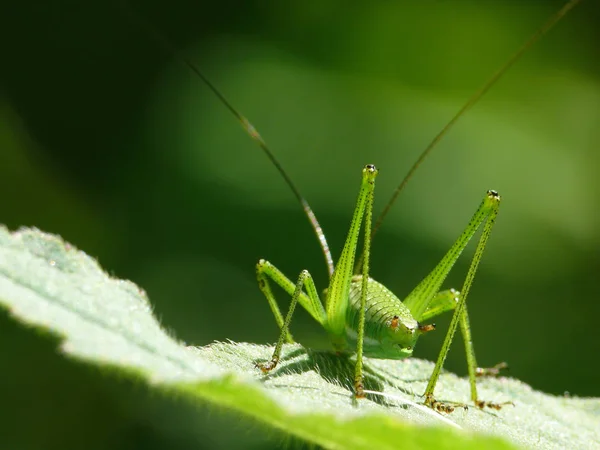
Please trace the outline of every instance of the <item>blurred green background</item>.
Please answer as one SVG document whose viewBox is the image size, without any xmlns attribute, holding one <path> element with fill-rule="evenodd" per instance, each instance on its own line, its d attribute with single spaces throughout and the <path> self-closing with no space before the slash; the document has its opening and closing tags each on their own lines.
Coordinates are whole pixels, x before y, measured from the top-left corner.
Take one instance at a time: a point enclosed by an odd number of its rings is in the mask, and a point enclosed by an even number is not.
<svg viewBox="0 0 600 450">
<path fill-rule="evenodd" d="M 27 1 L 1 5 L 0 164 L 0 221 L 13 229 L 26 224 L 56 233 L 96 258 L 114 276 L 130 279 L 145 288 L 165 329 L 192 346 L 219 340 L 274 342 L 278 333 L 267 303 L 255 284 L 254 263 L 265 257 L 294 279 L 301 269 L 308 268 L 322 289 L 328 280 L 319 247 L 298 204 L 272 166 L 214 95 L 140 24 L 139 14 L 172 39 L 258 128 L 318 215 L 336 257 L 344 241 L 364 164 L 373 162 L 380 168 L 375 205 L 378 213 L 417 155 L 465 101 L 564 2 L 558 1 L 460 1 L 346 2 L 330 0 L 296 2 L 258 1 L 205 3 L 180 0 L 132 2 L 133 16 L 117 2 Z M 372 247 L 372 275 L 403 297 L 432 269 L 465 225 L 488 188 L 497 189 L 503 196 L 502 209 L 469 299 L 475 347 L 482 366 L 505 360 L 511 365 L 510 374 L 547 393 L 598 396 L 600 289 L 600 218 L 597 212 L 600 127 L 600 8 L 597 2 L 583 2 L 521 60 L 439 145 L 402 194 Z M 206 411 L 203 423 L 190 423 L 190 405 L 147 393 L 145 388 L 55 356 L 54 346 L 18 326 L 3 312 L 0 318 L 2 435 L 8 448 L 116 448 L 197 448 L 262 447 L 257 426 Z M 448 321 L 441 319 L 437 331 L 420 340 L 415 356 L 435 359 Z M 462 345 L 458 340 L 445 365 L 451 371 L 466 374 Z M 300 312 L 293 325 L 295 335 L 309 337 L 315 326 L 306 312 Z M 446 284 L 460 289 L 469 257 L 458 265 Z"/>
</svg>

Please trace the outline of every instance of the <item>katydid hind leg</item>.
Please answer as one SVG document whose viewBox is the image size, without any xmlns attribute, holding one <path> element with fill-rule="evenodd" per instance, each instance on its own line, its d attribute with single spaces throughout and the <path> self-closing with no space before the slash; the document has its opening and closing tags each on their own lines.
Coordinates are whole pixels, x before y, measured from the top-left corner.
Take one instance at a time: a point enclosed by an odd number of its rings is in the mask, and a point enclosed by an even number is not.
<svg viewBox="0 0 600 450">
<path fill-rule="evenodd" d="M 368 165 L 365 169 L 369 172 L 370 176 L 368 179 L 369 186 L 367 193 L 364 222 L 365 220 L 363 251 L 361 297 L 357 335 L 356 364 L 354 382 L 354 393 L 356 398 L 361 398 L 365 397 L 364 388 L 363 359 L 363 348 L 365 328 L 365 318 L 367 301 L 369 277 L 371 234 L 372 213 L 374 196 L 374 188 L 375 178 L 378 172 L 375 166 Z M 347 269 L 351 275 L 355 264 L 352 262 Z"/>
<path fill-rule="evenodd" d="M 481 408 L 486 407 L 500 409 L 505 403 L 490 402 L 479 399 L 476 384 L 476 373 L 477 365 L 471 337 L 466 305 L 466 301 L 476 272 L 495 222 L 499 210 L 500 196 L 494 191 L 488 191 L 483 201 L 464 232 L 455 243 L 453 247 L 457 245 L 464 247 L 477 229 L 483 224 L 483 229 L 468 271 L 453 315 L 439 355 L 425 392 L 425 404 L 441 412 L 453 412 L 455 404 L 441 402 L 436 400 L 433 394 L 442 368 L 457 328 L 460 322 L 465 342 L 469 372 L 469 378 L 471 389 L 471 398 L 475 405 Z"/>
<path fill-rule="evenodd" d="M 444 313 L 455 309 L 459 300 L 460 292 L 455 289 L 450 289 L 438 292 L 429 305 L 420 320 L 424 322 L 428 321 Z M 508 364 L 505 362 L 501 362 L 491 367 L 485 368 L 479 367 L 477 363 L 473 364 L 476 367 L 475 372 L 476 377 L 494 377 L 500 375 L 501 372 L 508 369 Z M 466 346 L 471 342 L 469 318 L 465 304 L 465 312 L 464 316 L 466 320 L 461 320 L 461 333 Z"/>
<path fill-rule="evenodd" d="M 460 325 L 461 333 L 465 347 L 465 352 L 469 378 L 471 399 L 475 405 L 481 408 L 487 407 L 495 409 L 499 409 L 506 404 L 512 404 L 512 402 L 497 403 L 480 400 L 477 393 L 476 379 L 486 377 L 494 377 L 499 375 L 501 371 L 507 369 L 508 365 L 503 361 L 490 368 L 482 368 L 478 366 L 473 343 L 468 312 L 466 302 L 463 306 L 463 311 L 460 317 Z M 436 313 L 435 316 L 446 311 L 456 309 L 457 303 L 451 304 L 447 301 L 453 291 L 458 294 L 458 290 L 442 291 L 438 298 L 444 303 L 440 303 L 439 308 L 433 308 L 427 312 Z M 467 406 L 459 403 L 445 403 L 439 402 L 434 399 L 429 405 L 438 410 L 444 412 L 451 412 L 456 405 Z M 428 317 L 434 317 L 433 314 Z M 456 298 L 460 297 L 457 294 Z"/>
<path fill-rule="evenodd" d="M 487 376 L 495 376 L 499 374 L 500 370 L 507 368 L 507 364 L 503 362 L 497 364 L 491 368 L 482 368 L 478 365 L 476 357 L 472 338 L 467 303 L 462 304 L 463 310 L 460 319 L 460 326 L 464 344 L 467 362 L 471 399 L 475 405 L 481 408 L 488 407 L 495 409 L 499 409 L 506 404 L 512 404 L 512 402 L 499 403 L 484 401 L 479 398 L 477 390 L 476 379 Z"/>
<path fill-rule="evenodd" d="M 371 225 L 375 180 L 378 174 L 377 168 L 373 165 L 366 165 L 362 172 L 362 181 L 353 216 L 344 246 L 327 290 L 325 307 L 327 316 L 324 326 L 331 338 L 334 347 L 339 351 L 355 350 L 346 348 L 347 342 L 346 338 L 347 316 L 350 288 L 353 276 L 354 265 L 361 226 L 364 219 L 364 245 L 365 261 L 362 267 L 363 273 L 363 280 L 361 290 L 361 303 L 357 333 L 356 363 L 354 381 L 354 393 L 357 398 L 364 397 L 363 368 L 363 345 L 365 314 L 367 299 L 367 290 L 369 270 L 369 258 Z"/>
<path fill-rule="evenodd" d="M 357 353 L 354 382 L 354 393 L 357 398 L 364 397 L 363 368 L 363 342 L 369 268 L 368 259 L 369 254 L 374 185 L 378 172 L 375 166 L 367 165 L 363 170 L 363 176 L 357 202 L 345 244 L 327 290 L 325 310 L 320 302 L 313 280 L 308 271 L 302 271 L 295 285 L 271 264 L 261 259 L 257 265 L 257 275 L 260 288 L 266 296 L 281 331 L 280 336 L 270 361 L 256 365 L 265 373 L 275 368 L 279 360 L 283 344 L 290 341 L 289 327 L 296 305 L 299 301 L 302 305 L 328 332 L 332 339 L 334 346 L 338 345 L 339 350 L 345 350 L 346 316 L 351 281 L 353 277 L 354 263 L 361 226 L 364 219 L 365 225 L 364 253 L 366 257 L 363 266 L 363 278 L 356 353 Z M 293 296 L 284 321 L 269 286 L 268 277 Z M 304 294 L 303 289 L 307 291 L 308 295 Z"/>
<path fill-rule="evenodd" d="M 438 410 L 448 412 L 453 411 L 453 406 L 436 401 L 433 396 L 433 392 L 459 322 L 464 339 L 471 387 L 471 396 L 474 403 L 478 400 L 475 382 L 475 375 L 477 367 L 471 336 L 465 301 L 497 214 L 500 202 L 500 196 L 494 191 L 488 191 L 480 205 L 464 230 L 434 269 L 417 286 L 403 302 L 410 310 L 414 318 L 419 321 L 429 319 L 443 312 L 454 309 L 453 317 L 433 372 L 429 381 L 425 394 L 425 403 Z M 462 290 L 460 294 L 453 290 L 440 292 L 440 287 L 458 259 L 472 238 L 483 225 L 483 229 Z"/>
<path fill-rule="evenodd" d="M 416 320 L 421 321 L 437 294 L 440 292 L 440 288 L 456 262 L 472 238 L 481 226 L 488 218 L 491 211 L 491 207 L 498 204 L 500 200 L 499 195 L 494 191 L 488 191 L 482 202 L 464 230 L 433 270 L 423 279 L 403 301 L 403 302 L 409 309 Z M 457 308 L 465 294 L 464 288 L 457 303 Z"/>
<path fill-rule="evenodd" d="M 507 362 L 501 362 L 489 368 L 483 368 L 478 365 L 475 355 L 471 334 L 470 324 L 467 305 L 465 304 L 465 309 L 460 322 L 461 332 L 465 346 L 465 353 L 467 356 L 471 355 L 467 362 L 469 370 L 474 372 L 474 376 L 480 378 L 497 376 L 504 370 L 508 369 Z M 420 320 L 423 321 L 428 321 L 446 312 L 455 310 L 460 298 L 460 292 L 455 289 L 451 289 L 438 292 L 429 305 Z M 473 378 L 470 372 L 469 376 Z M 475 396 L 472 400 L 476 400 Z"/>
</svg>

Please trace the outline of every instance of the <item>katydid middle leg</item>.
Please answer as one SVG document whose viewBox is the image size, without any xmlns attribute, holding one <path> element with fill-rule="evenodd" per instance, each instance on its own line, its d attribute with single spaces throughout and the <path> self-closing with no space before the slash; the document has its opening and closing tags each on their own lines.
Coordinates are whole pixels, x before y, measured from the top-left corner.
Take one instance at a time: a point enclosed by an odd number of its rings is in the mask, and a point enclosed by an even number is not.
<svg viewBox="0 0 600 450">
<path fill-rule="evenodd" d="M 280 357 L 284 342 L 292 343 L 293 340 L 289 331 L 289 326 L 297 303 L 299 302 L 319 323 L 323 324 L 325 317 L 325 312 L 319 297 L 312 277 L 306 269 L 301 272 L 295 285 L 278 269 L 266 260 L 260 260 L 257 264 L 257 277 L 260 289 L 265 295 L 269 303 L 281 332 L 271 359 L 269 362 L 256 364 L 264 373 L 268 372 L 276 367 Z M 269 285 L 268 278 L 270 278 L 283 289 L 291 295 L 291 302 L 287 313 L 284 320 Z M 303 292 L 305 288 L 308 295 Z"/>
</svg>

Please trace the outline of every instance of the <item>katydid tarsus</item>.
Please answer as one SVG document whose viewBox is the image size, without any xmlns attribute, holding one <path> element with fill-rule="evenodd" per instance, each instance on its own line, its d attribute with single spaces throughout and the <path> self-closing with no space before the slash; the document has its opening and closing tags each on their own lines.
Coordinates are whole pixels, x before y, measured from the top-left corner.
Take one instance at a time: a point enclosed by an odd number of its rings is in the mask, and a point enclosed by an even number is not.
<svg viewBox="0 0 600 450">
<path fill-rule="evenodd" d="M 480 375 L 494 375 L 504 366 L 504 362 L 491 369 L 478 368 L 472 341 L 466 302 L 478 266 L 499 210 L 500 196 L 496 191 L 489 190 L 464 230 L 434 269 L 402 300 L 397 297 L 382 284 L 371 278 L 369 268 L 371 242 L 383 220 L 399 193 L 437 143 L 452 127 L 530 47 L 581 0 L 570 0 L 543 25 L 461 108 L 421 154 L 397 188 L 373 227 L 372 218 L 375 185 L 378 169 L 370 163 L 363 168 L 360 189 L 347 237 L 340 256 L 335 264 L 323 231 L 312 209 L 277 160 L 259 133 L 251 124 L 195 65 L 172 46 L 161 39 L 209 88 L 238 120 L 275 166 L 301 205 L 318 239 L 329 273 L 329 283 L 322 302 L 309 270 L 302 270 L 295 283 L 269 262 L 261 259 L 256 266 L 259 287 L 267 299 L 281 333 L 271 359 L 255 365 L 266 374 L 274 369 L 279 362 L 284 344 L 293 342 L 289 327 L 298 302 L 327 332 L 337 353 L 356 354 L 353 395 L 357 398 L 365 397 L 363 379 L 363 357 L 401 359 L 411 356 L 419 336 L 435 329 L 435 325 L 423 323 L 445 312 L 454 310 L 446 336 L 424 394 L 424 403 L 431 408 L 444 412 L 452 412 L 456 404 L 437 401 L 434 396 L 434 390 L 456 330 L 460 326 L 465 346 L 472 401 L 478 407 L 499 409 L 505 404 L 480 399 L 477 392 L 476 378 Z M 480 237 L 461 290 L 440 290 L 447 275 L 471 239 L 481 229 Z M 291 303 L 285 317 L 281 312 L 271 288 L 272 281 L 291 296 Z M 362 255 L 356 257 L 362 228 L 363 239 Z"/>
</svg>

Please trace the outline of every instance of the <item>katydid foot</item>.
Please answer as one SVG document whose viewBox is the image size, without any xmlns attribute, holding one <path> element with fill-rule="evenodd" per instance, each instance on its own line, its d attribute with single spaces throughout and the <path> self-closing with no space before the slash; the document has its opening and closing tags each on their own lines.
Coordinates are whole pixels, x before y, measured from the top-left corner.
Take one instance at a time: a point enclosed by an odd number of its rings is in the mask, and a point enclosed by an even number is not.
<svg viewBox="0 0 600 450">
<path fill-rule="evenodd" d="M 449 414 L 453 412 L 456 407 L 460 407 L 467 411 L 468 405 L 460 403 L 448 402 L 444 402 L 438 401 L 431 395 L 427 395 L 424 404 L 437 412 Z"/>
<path fill-rule="evenodd" d="M 432 395 L 427 395 L 424 404 L 428 406 L 438 412 L 448 414 L 453 412 L 458 407 L 468 410 L 468 404 L 449 402 L 443 402 L 436 400 Z M 509 401 L 498 403 L 481 400 L 478 399 L 474 401 L 476 407 L 481 409 L 488 408 L 499 410 L 504 406 L 509 405 L 515 406 L 513 402 Z"/>
<path fill-rule="evenodd" d="M 511 401 L 502 402 L 500 403 L 490 402 L 482 400 L 476 400 L 475 403 L 476 406 L 481 409 L 488 408 L 498 410 L 502 409 L 503 406 L 509 405 L 514 406 L 514 403 Z"/>
<path fill-rule="evenodd" d="M 364 390 L 364 384 L 361 378 L 360 380 L 355 380 L 354 387 L 354 398 L 356 399 L 365 398 L 366 396 Z"/>
<path fill-rule="evenodd" d="M 255 363 L 254 366 L 262 371 L 263 375 L 269 372 L 274 369 L 277 365 L 278 364 L 279 358 L 273 357 L 269 362 L 263 363 Z"/>
<path fill-rule="evenodd" d="M 495 377 L 500 375 L 501 371 L 510 369 L 506 362 L 501 362 L 490 368 L 483 368 L 477 367 L 475 373 L 476 377 Z"/>
</svg>

